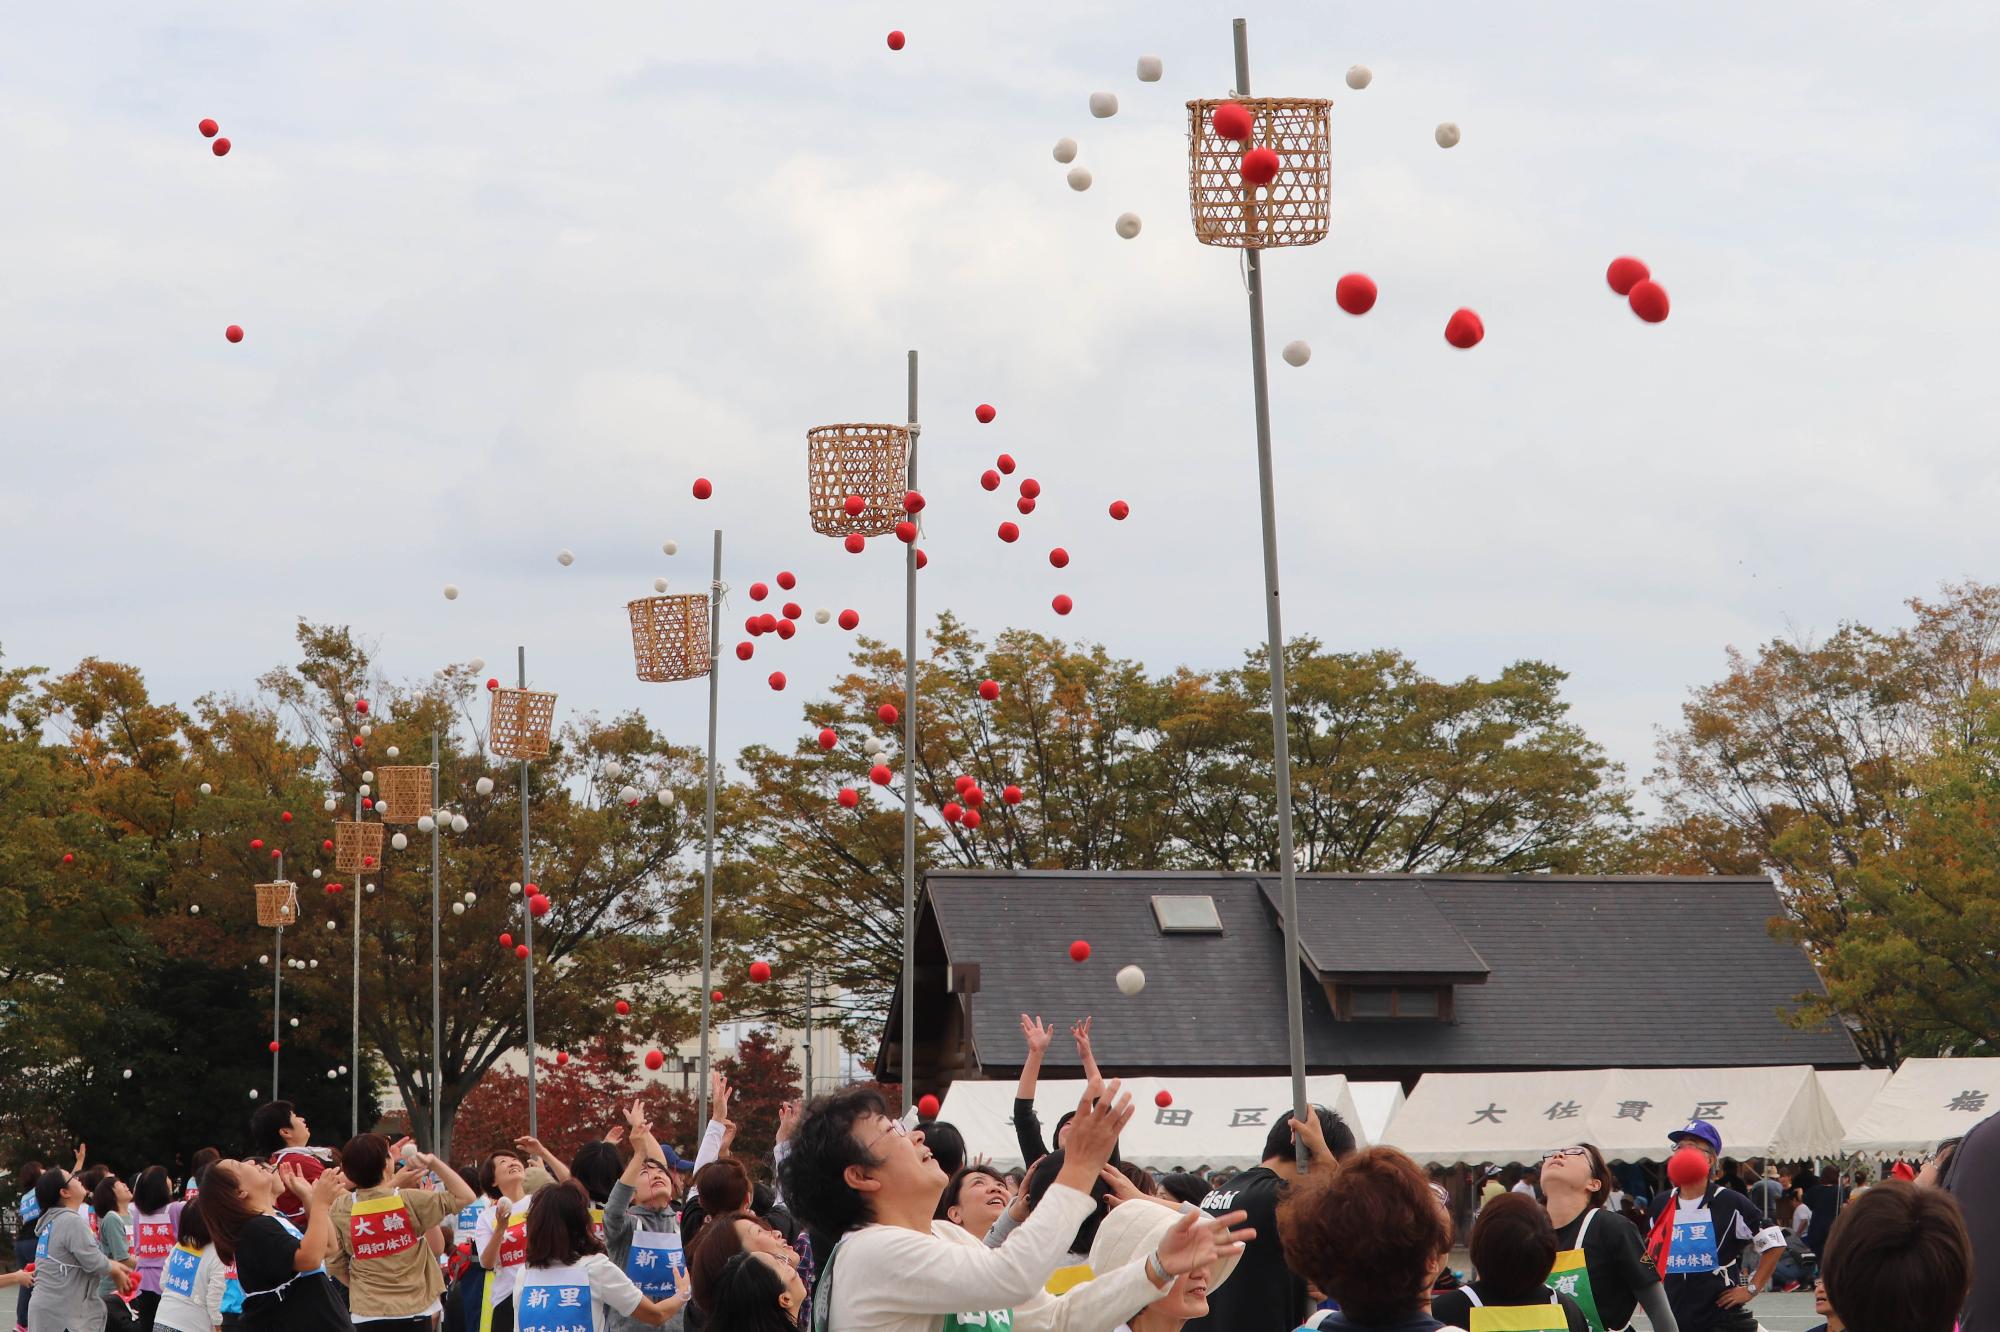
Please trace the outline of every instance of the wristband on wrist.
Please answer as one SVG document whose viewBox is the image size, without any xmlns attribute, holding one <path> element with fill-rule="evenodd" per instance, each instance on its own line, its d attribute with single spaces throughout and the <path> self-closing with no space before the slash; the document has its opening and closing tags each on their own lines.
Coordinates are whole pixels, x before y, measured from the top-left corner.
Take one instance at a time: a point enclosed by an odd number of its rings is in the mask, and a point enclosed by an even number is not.
<svg viewBox="0 0 2000 1332">
<path fill-rule="evenodd" d="M 1155 1285 L 1164 1287 L 1171 1284 L 1172 1279 L 1165 1269 L 1157 1249 L 1153 1253 L 1149 1254 L 1146 1261 L 1146 1273 L 1148 1277 Z"/>
</svg>

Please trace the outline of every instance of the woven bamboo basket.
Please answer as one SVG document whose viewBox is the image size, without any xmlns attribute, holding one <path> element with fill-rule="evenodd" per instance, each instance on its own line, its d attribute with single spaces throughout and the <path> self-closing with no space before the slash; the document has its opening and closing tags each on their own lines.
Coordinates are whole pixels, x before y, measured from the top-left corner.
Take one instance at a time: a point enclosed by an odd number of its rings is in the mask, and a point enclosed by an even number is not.
<svg viewBox="0 0 2000 1332">
<path fill-rule="evenodd" d="M 429 766 L 404 765 L 378 769 L 379 794 L 375 810 L 386 824 L 414 824 L 431 812 L 432 776 Z"/>
<path fill-rule="evenodd" d="M 810 521 L 814 532 L 831 536 L 889 534 L 905 515 L 901 504 L 907 491 L 909 428 L 899 424 L 849 424 L 824 425 L 807 431 Z M 865 503 L 860 515 L 850 515 L 845 504 L 850 496 L 859 496 Z"/>
<path fill-rule="evenodd" d="M 1322 99 L 1240 98 L 1189 101 L 1189 191 L 1194 232 L 1201 243 L 1226 248 L 1257 249 L 1315 244 L 1327 236 L 1330 224 L 1330 101 Z M 1218 136 L 1211 122 L 1214 108 L 1233 99 L 1253 114 L 1254 127 L 1250 140 L 1241 143 Z M 1279 159 L 1279 172 L 1268 186 L 1246 186 L 1237 173 L 1242 157 L 1252 146 L 1275 149 Z"/>
<path fill-rule="evenodd" d="M 338 873 L 359 873 L 380 864 L 384 835 L 383 824 L 339 820 L 335 825 L 335 868 Z"/>
<path fill-rule="evenodd" d="M 516 759 L 545 759 L 550 753 L 550 735 L 557 695 L 550 693 L 521 689 L 502 688 L 494 691 L 490 719 L 490 746 L 495 754 Z"/>
<path fill-rule="evenodd" d="M 675 594 L 641 598 L 628 603 L 637 678 L 643 681 L 660 682 L 680 681 L 706 676 L 710 668 L 710 598 L 695 594 Z"/>
<path fill-rule="evenodd" d="M 255 884 L 257 922 L 259 926 L 269 928 L 282 928 L 296 923 L 298 916 L 298 903 L 296 885 L 290 881 Z"/>
</svg>

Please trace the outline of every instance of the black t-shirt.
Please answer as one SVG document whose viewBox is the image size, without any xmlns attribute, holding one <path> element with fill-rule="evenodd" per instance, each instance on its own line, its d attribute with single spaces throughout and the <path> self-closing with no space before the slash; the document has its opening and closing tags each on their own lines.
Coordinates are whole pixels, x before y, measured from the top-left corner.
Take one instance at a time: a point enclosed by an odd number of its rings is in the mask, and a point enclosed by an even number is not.
<svg viewBox="0 0 2000 1332">
<path fill-rule="evenodd" d="M 1971 1289 L 1961 1315 L 1961 1332 L 2000 1332 L 2000 1263 L 1989 1259 L 2000 1250 L 2000 1191 L 1993 1188 L 1993 1181 L 2000 1178 L 2000 1115 L 1979 1121 L 1965 1136 L 1946 1163 L 1940 1185 L 1957 1200 L 1976 1256 Z M 1820 1216 L 1815 1210 L 1814 1223 L 1817 1228 Z"/>
<path fill-rule="evenodd" d="M 1384 1323 L 1365 1323 L 1352 1320 L 1337 1309 L 1310 1316 L 1304 1326 L 1320 1328 L 1325 1332 L 1436 1332 L 1444 1326 L 1433 1318 L 1420 1312 L 1415 1312 L 1395 1321 Z"/>
<path fill-rule="evenodd" d="M 1644 1258 L 1644 1241 L 1637 1228 L 1623 1216 L 1599 1209 L 1583 1237 L 1583 1249 L 1594 1304 L 1607 1329 L 1623 1329 L 1630 1324 L 1641 1290 L 1659 1283 L 1659 1275 Z M 1577 1248 L 1577 1235 L 1591 1211 L 1587 1210 L 1556 1231 L 1559 1251 Z"/>
<path fill-rule="evenodd" d="M 1668 1274 L 1674 1278 L 1666 1283 L 1668 1299 L 1681 1332 L 1703 1332 L 1731 1314 L 1714 1303 L 1733 1281 L 1731 1269 L 1749 1246 L 1752 1235 L 1771 1224 L 1745 1195 L 1725 1187 L 1711 1187 L 1705 1194 L 1717 1242 L 1718 1269 L 1709 1273 Z M 1669 1199 L 1678 1197 L 1677 1191 L 1671 1190 L 1655 1199 L 1648 1217 L 1656 1225 Z"/>
<path fill-rule="evenodd" d="M 1295 1332 L 1311 1306 L 1306 1283 L 1287 1268 L 1276 1224 L 1276 1208 L 1288 1186 L 1283 1177 L 1261 1165 L 1241 1173 L 1203 1199 L 1200 1209 L 1214 1217 L 1241 1210 L 1248 1214 L 1243 1224 L 1255 1230 L 1229 1280 L 1209 1293 L 1209 1315 L 1187 1323 L 1184 1332 Z"/>
<path fill-rule="evenodd" d="M 247 1329 L 281 1329 L 285 1332 L 351 1332 L 351 1321 L 324 1269 L 295 1274 L 292 1263 L 301 1243 L 275 1215 L 255 1217 L 244 1226 L 236 1241 L 236 1272 L 244 1294 L 242 1321 Z"/>
<path fill-rule="evenodd" d="M 1465 1286 L 1433 1295 L 1430 1307 L 1431 1317 L 1446 1325 L 1469 1330 L 1471 1312 L 1474 1306 Z M 1542 1303 L 1551 1295 L 1562 1308 L 1568 1323 L 1569 1332 L 1590 1332 L 1590 1325 L 1580 1305 L 1567 1296 L 1555 1294 L 1545 1288 L 1542 1297 L 1531 1302 Z M 1494 1294 L 1483 1281 L 1473 1281 L 1468 1288 L 1479 1296 L 1482 1306 L 1494 1307 L 1509 1303 L 1518 1304 L 1524 1301 L 1504 1301 Z M 1607 1326 L 1622 1327 L 1622 1322 Z"/>
</svg>

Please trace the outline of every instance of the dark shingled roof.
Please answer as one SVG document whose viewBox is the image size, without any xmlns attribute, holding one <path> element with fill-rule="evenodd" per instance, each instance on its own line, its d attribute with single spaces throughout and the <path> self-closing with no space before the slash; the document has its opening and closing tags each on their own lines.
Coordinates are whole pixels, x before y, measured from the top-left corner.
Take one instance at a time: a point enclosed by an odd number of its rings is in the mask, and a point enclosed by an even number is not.
<svg viewBox="0 0 2000 1332">
<path fill-rule="evenodd" d="M 1458 1070 L 1614 1066 L 1855 1065 L 1859 1060 L 1848 1033 L 1835 1026 L 1796 1030 L 1779 1015 L 1821 984 L 1801 950 L 1768 932 L 1781 907 L 1774 885 L 1762 877 L 1300 875 L 1301 922 L 1310 957 L 1304 981 L 1307 1062 L 1313 1072 Z M 1018 1014 L 1034 1012 L 1059 1025 L 1094 1014 L 1093 1044 L 1111 1068 L 1128 1072 L 1281 1070 L 1288 1064 L 1278 881 L 1248 874 L 941 871 L 925 878 L 923 936 L 941 938 L 946 961 L 980 964 L 982 988 L 971 998 L 973 1056 L 988 1076 L 1012 1076 L 1026 1055 Z M 1443 972 L 1483 982 L 1455 985 L 1456 1023 L 1336 1021 L 1312 969 L 1349 976 Z M 1162 935 L 1155 926 L 1149 898 L 1156 893 L 1212 895 L 1223 933 Z M 1074 1075 L 1075 1053 L 1065 1034 L 1051 1045 L 1045 1065 L 1054 1076 Z M 1137 997 L 1119 994 L 1113 975 L 1127 963 L 1141 966 L 1149 982 Z M 919 1009 L 945 1002 L 941 981 L 920 980 Z M 1078 937 L 1091 943 L 1089 962 L 1073 964 L 1066 949 Z"/>
</svg>

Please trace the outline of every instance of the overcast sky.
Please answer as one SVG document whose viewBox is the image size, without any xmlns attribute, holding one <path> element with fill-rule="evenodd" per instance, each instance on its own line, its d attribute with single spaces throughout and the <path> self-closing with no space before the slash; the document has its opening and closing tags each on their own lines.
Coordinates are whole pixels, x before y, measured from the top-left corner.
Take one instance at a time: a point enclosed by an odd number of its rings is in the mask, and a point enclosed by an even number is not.
<svg viewBox="0 0 2000 1332">
<path fill-rule="evenodd" d="M 1231 16 L 1249 17 L 1256 92 L 1334 97 L 1334 234 L 1266 264 L 1286 628 L 1342 649 L 1400 647 L 1436 676 L 1487 675 L 1526 655 L 1566 668 L 1577 719 L 1638 777 L 1689 686 L 1719 673 L 1725 646 L 1899 616 L 1899 601 L 1951 577 L 1993 577 L 1997 104 L 1990 59 L 2000 15 L 1992 5 L 1447 3 L 677 4 L 71 2 L 14 12 L 0 54 L 4 212 L 0 642 L 10 663 L 65 666 L 90 653 L 141 664 L 158 694 L 185 701 L 291 661 L 294 618 L 344 622 L 376 640 L 391 675 L 528 646 L 531 680 L 573 709 L 643 708 L 679 740 L 700 743 L 705 690 L 635 682 L 623 605 L 663 575 L 684 591 L 706 586 L 711 529 L 723 527 L 735 630 L 750 581 L 793 568 L 804 607 L 857 608 L 865 630 L 901 640 L 901 549 L 887 539 L 857 558 L 806 526 L 804 431 L 820 422 L 902 419 L 905 349 L 923 352 L 924 608 L 1095 640 L 1157 668 L 1231 666 L 1264 635 L 1246 320 L 1237 256 L 1193 241 L 1185 201 L 1184 101 L 1228 90 Z M 814 626 L 724 674 L 723 749 L 796 736 L 801 702 L 832 679 L 851 637 Z M 1617 253 L 1645 258 L 1674 298 L 1667 324 L 1639 324 L 1601 279 Z M 994 539 L 1013 497 L 976 484 L 1003 449 L 1046 489 L 1017 546 Z M 1349 269 L 1373 275 L 1382 299 L 1363 320 L 1338 312 L 1332 286 Z M 1455 306 L 1481 313 L 1486 342 L 1460 353 L 1440 336 Z M 1050 148 L 1074 135 L 1096 185 L 1073 193 Z M 194 125 L 217 117 L 235 149 L 217 160 Z M 1293 338 L 1315 350 L 1301 370 L 1274 356 Z M 1119 115 L 1094 121 L 1089 93 L 1116 92 Z M 1144 53 L 1164 57 L 1163 82 L 1135 80 Z M 1431 141 L 1441 119 L 1464 131 L 1451 152 Z M 1376 76 L 1363 93 L 1341 79 L 1357 61 Z M 1135 241 L 1113 233 L 1125 210 L 1145 220 Z"/>
</svg>

